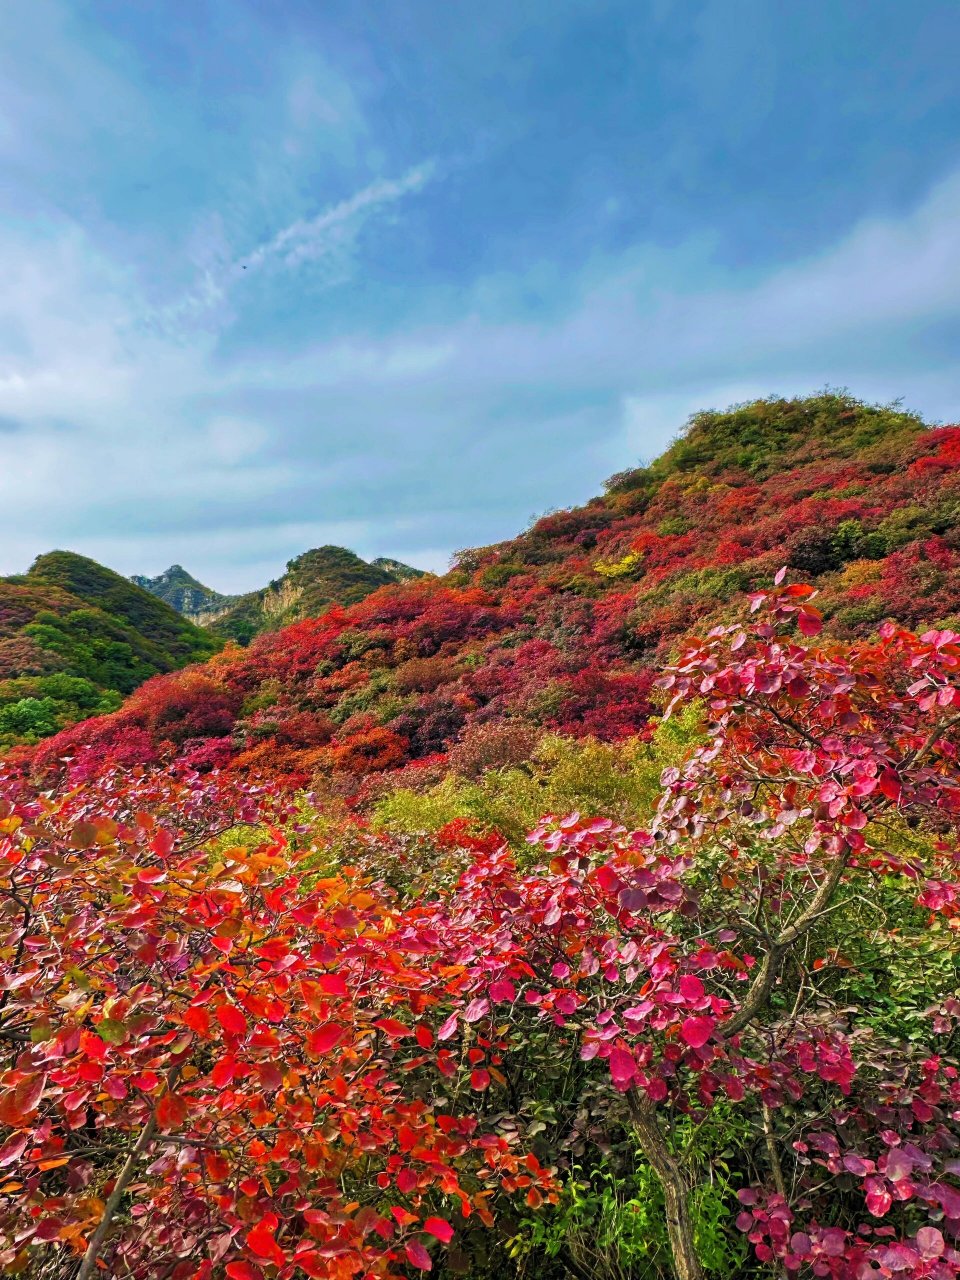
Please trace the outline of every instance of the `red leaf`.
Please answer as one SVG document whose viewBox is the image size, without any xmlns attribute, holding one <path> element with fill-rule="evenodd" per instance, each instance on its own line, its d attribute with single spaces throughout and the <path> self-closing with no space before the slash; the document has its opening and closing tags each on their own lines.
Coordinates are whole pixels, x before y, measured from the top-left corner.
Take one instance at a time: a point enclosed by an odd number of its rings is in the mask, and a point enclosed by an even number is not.
<svg viewBox="0 0 960 1280">
<path fill-rule="evenodd" d="M 303 1271 L 314 1280 L 321 1280 L 329 1275 L 329 1265 L 327 1261 L 319 1251 L 314 1249 L 296 1254 L 294 1260 L 296 1267 Z"/>
<path fill-rule="evenodd" d="M 20 1113 L 20 1122 L 24 1121 L 36 1108 L 43 1094 L 47 1080 L 47 1074 L 37 1074 L 25 1078 L 17 1084 L 14 1096 L 16 1105 Z"/>
<path fill-rule="evenodd" d="M 264 1280 L 264 1275 L 260 1267 L 243 1260 L 227 1263 L 225 1270 L 230 1280 Z"/>
<path fill-rule="evenodd" d="M 699 1048 L 706 1044 L 714 1032 L 716 1021 L 713 1017 L 687 1017 L 681 1025 L 680 1032 L 682 1038 L 690 1047 Z"/>
<path fill-rule="evenodd" d="M 411 1265 L 421 1270 L 428 1271 L 432 1270 L 432 1261 L 429 1254 L 423 1246 L 423 1245 L 416 1241 L 410 1241 L 405 1247 L 406 1255 Z"/>
<path fill-rule="evenodd" d="M 166 829 L 159 831 L 150 844 L 150 848 L 152 852 L 159 856 L 167 856 L 173 849 L 175 841 L 174 834 Z"/>
<path fill-rule="evenodd" d="M 376 1027 L 392 1038 L 402 1038 L 410 1035 L 412 1030 L 394 1018 L 382 1018 L 376 1020 L 374 1024 Z"/>
<path fill-rule="evenodd" d="M 317 981 L 319 987 L 324 993 L 330 995 L 345 996 L 349 993 L 345 979 L 339 974 L 328 973 L 320 975 Z"/>
<path fill-rule="evenodd" d="M 490 1074 L 486 1069 L 478 1068 L 471 1073 L 471 1086 L 474 1090 L 483 1091 L 488 1088 L 491 1080 Z"/>
<path fill-rule="evenodd" d="M 229 1033 L 240 1035 L 246 1033 L 248 1024 L 243 1014 L 236 1006 L 229 1004 L 223 1004 L 216 1009 L 216 1016 L 222 1028 Z"/>
<path fill-rule="evenodd" d="M 344 1036 L 345 1028 L 339 1024 L 328 1022 L 310 1034 L 307 1041 L 308 1050 L 314 1054 L 320 1055 L 328 1053 L 338 1045 Z"/>
<path fill-rule="evenodd" d="M 865 1180 L 864 1187 L 866 1192 L 865 1199 L 868 1210 L 874 1217 L 883 1217 L 892 1206 L 892 1196 L 884 1179 L 877 1177 L 870 1177 Z"/>
<path fill-rule="evenodd" d="M 155 884 L 161 882 L 166 879 L 167 872 L 161 868 L 144 868 L 138 872 L 137 877 L 138 881 L 145 884 Z"/>
<path fill-rule="evenodd" d="M 818 610 L 809 606 L 805 606 L 798 611 L 798 624 L 801 634 L 808 637 L 816 636 L 822 629 L 822 619 Z"/>
<path fill-rule="evenodd" d="M 902 792 L 902 786 L 899 778 L 893 770 L 888 768 L 882 771 L 879 778 L 879 788 L 883 795 L 894 802 L 899 802 Z"/>
<path fill-rule="evenodd" d="M 236 1068 L 236 1061 L 233 1057 L 227 1056 L 218 1061 L 211 1074 L 211 1080 L 216 1088 L 225 1088 L 233 1079 Z"/>
<path fill-rule="evenodd" d="M 417 1043 L 423 1048 L 431 1048 L 434 1042 L 434 1037 L 430 1028 L 425 1023 L 421 1023 L 416 1026 L 415 1033 Z"/>
<path fill-rule="evenodd" d="M 159 1101 L 156 1109 L 157 1119 L 161 1129 L 172 1129 L 182 1125 L 187 1118 L 188 1112 L 186 1103 L 181 1097 L 175 1094 L 167 1093 Z"/>
<path fill-rule="evenodd" d="M 435 1217 L 428 1217 L 422 1226 L 425 1231 L 444 1243 L 449 1243 L 453 1237 L 454 1231 L 452 1225 L 446 1220 Z"/>
<path fill-rule="evenodd" d="M 246 1240 L 248 1247 L 259 1256 L 281 1264 L 285 1260 L 285 1256 L 278 1246 L 273 1234 L 274 1229 L 265 1222 L 261 1222 L 248 1232 Z"/>
<path fill-rule="evenodd" d="M 198 1007 L 188 1007 L 182 1015 L 182 1019 L 185 1024 L 198 1034 L 204 1036 L 209 1033 L 210 1025 L 209 1015 L 205 1009 Z"/>
</svg>

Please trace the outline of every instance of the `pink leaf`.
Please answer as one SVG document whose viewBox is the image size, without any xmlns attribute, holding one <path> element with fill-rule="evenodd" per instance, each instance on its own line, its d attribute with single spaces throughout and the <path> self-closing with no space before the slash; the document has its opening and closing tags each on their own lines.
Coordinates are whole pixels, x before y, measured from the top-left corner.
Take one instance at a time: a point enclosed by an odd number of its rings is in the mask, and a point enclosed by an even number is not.
<svg viewBox="0 0 960 1280">
<path fill-rule="evenodd" d="M 490 1001 L 485 997 L 477 997 L 468 1004 L 463 1015 L 466 1021 L 470 1023 L 476 1022 L 486 1016 L 490 1008 Z"/>
<path fill-rule="evenodd" d="M 4 1167 L 13 1163 L 20 1157 L 27 1145 L 28 1139 L 27 1134 L 15 1134 L 0 1147 L 0 1167 Z"/>
<path fill-rule="evenodd" d="M 711 1037 L 715 1029 L 716 1021 L 713 1017 L 704 1016 L 700 1017 L 687 1017 L 681 1025 L 680 1034 L 684 1041 L 692 1048 L 699 1048 L 706 1044 Z"/>
<path fill-rule="evenodd" d="M 432 1259 L 422 1244 L 417 1241 L 410 1241 L 405 1247 L 406 1255 L 411 1265 L 421 1270 L 426 1271 L 432 1270 Z"/>
<path fill-rule="evenodd" d="M 458 1019 L 457 1013 L 453 1013 L 446 1019 L 437 1032 L 437 1041 L 445 1041 L 451 1038 L 457 1029 Z"/>
<path fill-rule="evenodd" d="M 516 989 L 513 983 L 508 980 L 501 980 L 492 983 L 489 989 L 490 999 L 496 1002 L 513 1002 L 516 997 Z"/>
<path fill-rule="evenodd" d="M 698 1000 L 704 997 L 705 991 L 702 981 L 697 977 L 693 975 L 685 975 L 679 979 L 679 993 L 687 1000 Z"/>
<path fill-rule="evenodd" d="M 453 1228 L 448 1221 L 435 1217 L 428 1217 L 423 1224 L 423 1230 L 432 1235 L 443 1243 L 449 1243 L 454 1234 Z"/>
<path fill-rule="evenodd" d="M 633 1056 L 629 1051 L 616 1046 L 611 1052 L 608 1060 L 613 1083 L 619 1089 L 625 1091 L 630 1085 L 636 1073 L 637 1067 Z"/>
<path fill-rule="evenodd" d="M 938 1228 L 927 1226 L 918 1230 L 916 1237 L 916 1244 L 923 1258 L 930 1259 L 942 1256 L 945 1248 L 944 1237 Z"/>
</svg>

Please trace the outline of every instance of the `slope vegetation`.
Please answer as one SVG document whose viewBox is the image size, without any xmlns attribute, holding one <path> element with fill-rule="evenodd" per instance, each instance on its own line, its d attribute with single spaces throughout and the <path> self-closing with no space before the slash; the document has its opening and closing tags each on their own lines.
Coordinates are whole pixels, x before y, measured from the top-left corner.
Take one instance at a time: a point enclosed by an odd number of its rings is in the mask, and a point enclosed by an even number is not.
<svg viewBox="0 0 960 1280">
<path fill-rule="evenodd" d="M 349 605 L 357 603 L 381 587 L 426 576 L 421 572 L 399 562 L 382 560 L 368 563 L 347 548 L 326 545 L 308 551 L 288 562 L 284 575 L 264 588 L 241 596 L 210 625 L 214 633 L 245 644 L 261 632 L 276 630 L 294 621 L 319 616 L 335 604 Z"/>
<path fill-rule="evenodd" d="M 116 709 L 124 697 L 151 676 L 208 658 L 221 647 L 221 642 L 192 625 L 162 601 L 90 559 L 70 552 L 56 551 L 38 558 L 26 574 L 0 579 L 0 747 L 16 742 L 33 742 L 87 716 Z"/>
<path fill-rule="evenodd" d="M 43 746 L 36 763 L 45 770 L 69 754 L 79 775 L 113 760 L 180 758 L 202 769 L 216 764 L 302 779 L 325 777 L 347 791 L 365 775 L 404 768 L 410 778 L 479 759 L 490 765 L 526 758 L 537 736 L 552 733 L 611 741 L 646 733 L 657 705 L 654 673 L 682 637 L 741 606 L 743 592 L 768 583 L 781 564 L 817 586 L 828 629 L 840 637 L 869 636 L 887 616 L 908 625 L 960 623 L 960 427 L 932 429 L 900 409 L 865 405 L 844 394 L 827 393 L 798 400 L 769 400 L 694 416 L 674 445 L 655 464 L 613 476 L 605 494 L 579 508 L 547 515 L 512 541 L 463 553 L 449 574 L 384 588 L 352 605 L 259 636 L 246 651 L 230 650 L 203 666 L 148 682 L 115 714 L 68 731 Z"/>
</svg>

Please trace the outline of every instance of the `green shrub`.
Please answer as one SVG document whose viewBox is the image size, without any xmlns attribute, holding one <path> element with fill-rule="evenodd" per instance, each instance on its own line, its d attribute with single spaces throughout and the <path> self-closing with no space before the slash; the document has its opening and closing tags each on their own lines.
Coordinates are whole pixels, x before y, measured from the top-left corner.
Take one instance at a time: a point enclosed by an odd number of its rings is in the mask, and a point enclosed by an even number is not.
<svg viewBox="0 0 960 1280">
<path fill-rule="evenodd" d="M 699 709 L 691 707 L 674 718 L 658 724 L 650 742 L 634 739 L 615 744 L 550 734 L 542 738 L 527 761 L 510 767 L 492 768 L 472 779 L 450 775 L 421 793 L 402 786 L 375 801 L 371 819 L 377 829 L 408 833 L 433 832 L 456 818 L 470 818 L 485 827 L 500 830 L 519 853 L 527 853 L 525 834 L 548 812 L 559 814 L 573 811 L 610 816 L 630 826 L 642 825 L 651 819 L 660 795 L 659 777 L 663 769 L 682 760 L 702 731 Z"/>
</svg>

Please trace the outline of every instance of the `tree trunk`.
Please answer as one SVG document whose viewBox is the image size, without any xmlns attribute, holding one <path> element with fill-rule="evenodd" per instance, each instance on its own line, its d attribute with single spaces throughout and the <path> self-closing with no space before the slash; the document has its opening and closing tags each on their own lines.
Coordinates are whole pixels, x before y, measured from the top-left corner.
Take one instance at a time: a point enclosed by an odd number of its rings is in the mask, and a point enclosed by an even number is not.
<svg viewBox="0 0 960 1280">
<path fill-rule="evenodd" d="M 704 1280 L 704 1272 L 698 1257 L 694 1237 L 694 1225 L 690 1207 L 691 1186 L 687 1175 L 670 1150 L 659 1124 L 653 1107 L 648 1100 L 634 1090 L 629 1090 L 628 1099 L 637 1137 L 644 1155 L 660 1181 L 664 1195 L 667 1233 L 672 1253 L 673 1268 L 677 1280 Z"/>
</svg>

